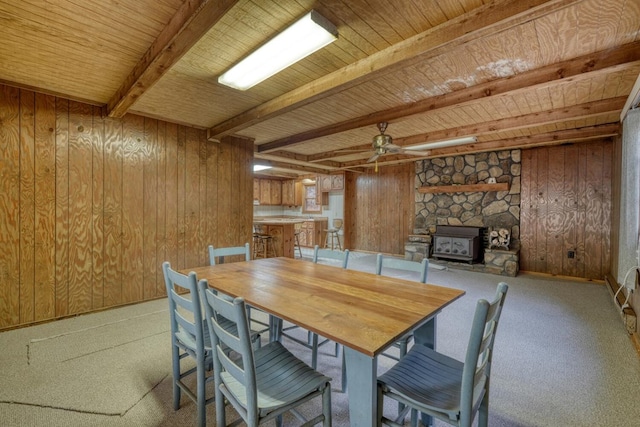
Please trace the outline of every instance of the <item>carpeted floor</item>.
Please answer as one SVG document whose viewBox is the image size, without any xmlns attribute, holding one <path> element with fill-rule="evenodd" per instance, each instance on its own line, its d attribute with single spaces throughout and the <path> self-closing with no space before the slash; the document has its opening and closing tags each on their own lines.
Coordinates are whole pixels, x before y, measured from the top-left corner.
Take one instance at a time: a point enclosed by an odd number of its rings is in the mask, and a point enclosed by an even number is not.
<svg viewBox="0 0 640 427">
<path fill-rule="evenodd" d="M 597 425 L 628 427 L 640 426 L 637 415 L 640 384 L 640 362 L 605 287 L 599 284 L 522 275 L 510 278 L 458 270 L 438 270 L 434 268 L 429 271 L 429 283 L 464 289 L 468 293 L 438 316 L 438 350 L 461 359 L 466 348 L 471 319 L 477 299 L 492 296 L 498 281 L 506 281 L 510 286 L 495 347 L 491 393 L 490 426 L 574 426 Z M 185 397 L 179 411 L 172 410 L 167 303 L 164 299 L 31 327 L 0 333 L 0 426 L 189 426 L 195 424 L 195 405 Z M 340 392 L 340 362 L 332 354 L 332 346 L 324 346 L 319 357 L 319 370 L 334 378 L 332 390 L 333 426 L 348 426 L 348 396 Z M 349 267 L 374 272 L 375 255 L 352 253 Z M 305 360 L 310 360 L 309 351 L 290 341 L 284 343 Z M 208 405 L 208 425 L 215 425 L 214 405 Z M 380 372 L 391 366 L 392 360 L 380 358 Z M 398 277 L 413 279 L 413 273 L 397 273 Z M 385 405 L 385 411 L 394 411 L 395 406 L 390 402 Z M 298 425 L 292 418 L 285 425 Z"/>
</svg>

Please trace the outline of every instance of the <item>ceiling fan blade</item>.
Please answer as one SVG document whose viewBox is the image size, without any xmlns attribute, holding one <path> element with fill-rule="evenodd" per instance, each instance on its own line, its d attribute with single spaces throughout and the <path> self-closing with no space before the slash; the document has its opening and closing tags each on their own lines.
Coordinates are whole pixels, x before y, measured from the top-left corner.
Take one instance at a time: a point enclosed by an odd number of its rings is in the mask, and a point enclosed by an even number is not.
<svg viewBox="0 0 640 427">
<path fill-rule="evenodd" d="M 380 155 L 380 154 L 377 153 L 375 154 L 368 159 L 367 162 L 368 163 L 372 162 L 378 159 Z"/>
<path fill-rule="evenodd" d="M 393 153 L 401 153 L 405 150 L 403 148 L 394 144 L 390 143 L 383 146 L 386 152 Z"/>
</svg>

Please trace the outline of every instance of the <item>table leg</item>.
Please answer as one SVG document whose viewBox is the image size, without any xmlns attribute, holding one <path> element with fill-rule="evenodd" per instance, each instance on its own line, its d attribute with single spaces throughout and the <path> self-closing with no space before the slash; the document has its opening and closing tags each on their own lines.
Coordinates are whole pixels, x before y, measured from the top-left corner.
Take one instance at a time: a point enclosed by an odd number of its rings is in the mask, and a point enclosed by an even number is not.
<svg viewBox="0 0 640 427">
<path fill-rule="evenodd" d="M 371 357 L 347 347 L 343 348 L 346 360 L 347 378 L 347 387 L 349 406 L 350 426 L 355 427 L 369 427 L 377 425 L 376 417 L 377 413 L 377 359 Z"/>
<path fill-rule="evenodd" d="M 430 348 L 435 350 L 436 346 L 436 317 L 434 316 L 421 326 L 414 330 L 414 340 L 416 344 L 424 345 Z"/>
<path fill-rule="evenodd" d="M 269 315 L 269 328 L 270 342 L 281 341 L 282 330 L 283 326 L 283 320 L 273 315 Z"/>
</svg>

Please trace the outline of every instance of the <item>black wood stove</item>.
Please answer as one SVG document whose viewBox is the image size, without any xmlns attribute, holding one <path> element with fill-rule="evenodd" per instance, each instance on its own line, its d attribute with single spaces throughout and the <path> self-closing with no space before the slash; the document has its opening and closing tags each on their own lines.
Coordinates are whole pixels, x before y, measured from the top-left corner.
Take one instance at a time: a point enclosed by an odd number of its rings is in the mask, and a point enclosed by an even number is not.
<svg viewBox="0 0 640 427">
<path fill-rule="evenodd" d="M 441 258 L 472 262 L 481 260 L 482 254 L 481 247 L 483 228 L 479 227 L 461 226 L 438 226 L 436 232 L 433 236 L 433 251 L 432 256 L 437 259 Z"/>
</svg>

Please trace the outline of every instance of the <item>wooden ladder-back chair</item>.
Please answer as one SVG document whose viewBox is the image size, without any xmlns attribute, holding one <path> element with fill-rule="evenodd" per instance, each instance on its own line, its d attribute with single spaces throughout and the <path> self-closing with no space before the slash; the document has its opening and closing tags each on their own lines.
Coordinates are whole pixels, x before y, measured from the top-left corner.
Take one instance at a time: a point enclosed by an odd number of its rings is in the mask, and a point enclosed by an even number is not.
<svg viewBox="0 0 640 427">
<path fill-rule="evenodd" d="M 225 261 L 225 257 L 230 256 L 244 256 L 244 261 L 251 261 L 251 251 L 249 243 L 245 243 L 245 246 L 225 247 L 220 247 L 216 248 L 212 245 L 208 246 L 210 265 L 223 264 Z M 251 315 L 251 310 L 259 310 L 249 306 L 248 309 L 249 317 L 253 323 L 260 325 L 260 330 L 256 332 L 261 334 L 270 330 L 268 321 L 259 319 Z M 261 309 L 260 312 L 264 313 Z"/>
<path fill-rule="evenodd" d="M 399 270 L 419 273 L 419 281 L 426 284 L 429 265 L 428 259 L 424 258 L 421 262 L 412 261 L 408 260 L 385 256 L 378 253 L 376 263 L 376 274 L 381 275 L 389 270 Z M 399 348 L 399 358 L 387 352 L 381 353 L 385 356 L 397 360 L 403 357 L 407 353 L 408 347 L 414 334 L 410 333 L 400 338 L 394 345 L 394 346 Z"/>
<path fill-rule="evenodd" d="M 187 276 L 172 269 L 169 262 L 164 262 L 162 266 L 166 284 L 169 307 L 171 330 L 171 340 L 173 387 L 173 410 L 179 410 L 182 391 L 197 404 L 197 426 L 206 426 L 206 405 L 214 400 L 214 396 L 206 398 L 206 382 L 213 380 L 213 376 L 206 377 L 206 367 L 212 365 L 211 348 L 209 342 L 208 331 L 202 311 L 197 286 L 196 274 L 192 272 Z M 186 378 L 194 373 L 196 377 L 195 393 L 187 384 Z M 181 362 L 190 357 L 195 363 L 195 367 L 185 368 Z"/>
<path fill-rule="evenodd" d="M 498 324 L 508 288 L 507 284 L 499 282 L 493 301 L 481 299 L 477 303 L 464 363 L 420 344 L 414 345 L 404 358 L 378 378 L 378 420 L 383 424 L 395 427 L 404 426 L 403 421 L 407 411 L 411 409 L 411 425 L 415 427 L 418 423 L 418 412 L 423 414 L 422 421 L 427 426 L 430 422 L 429 417 L 433 417 L 455 426 L 470 427 L 478 413 L 478 427 L 488 427 L 489 390 L 493 348 Z M 384 417 L 382 413 L 383 400 L 385 396 L 393 399 L 407 407 L 395 421 Z"/>
<path fill-rule="evenodd" d="M 310 349 L 312 353 L 311 365 L 314 370 L 317 366 L 318 348 L 330 341 L 326 339 L 319 341 L 319 336 L 315 333 L 307 331 L 307 337 L 306 341 L 299 338 L 287 332 L 296 329 L 301 329 L 297 324 L 283 328 L 282 335 L 299 344 Z M 349 250 L 341 251 L 337 251 L 326 249 L 320 249 L 317 244 L 314 248 L 313 262 L 316 263 L 327 263 L 333 261 L 341 267 L 346 269 L 348 264 L 349 256 Z M 335 345 L 334 355 L 337 357 L 339 352 L 339 347 L 337 343 Z"/>
<path fill-rule="evenodd" d="M 294 408 L 316 397 L 322 397 L 322 412 L 311 420 L 305 420 L 303 426 L 312 426 L 322 421 L 324 427 L 331 427 L 331 394 L 330 379 L 310 367 L 291 353 L 279 342 L 273 341 L 255 350 L 251 343 L 245 302 L 243 298 L 236 298 L 231 301 L 220 297 L 209 288 L 206 280 L 201 280 L 198 285 L 201 298 L 205 306 L 206 318 L 210 331 L 211 345 L 214 350 L 214 369 L 216 400 L 216 426 L 226 426 L 225 399 L 231 404 L 249 427 L 254 427 L 274 418 L 277 426 L 282 427 L 282 415 L 290 410 L 296 417 L 303 418 Z M 228 319 L 236 325 L 236 333 L 231 332 L 219 323 L 219 319 Z"/>
</svg>

